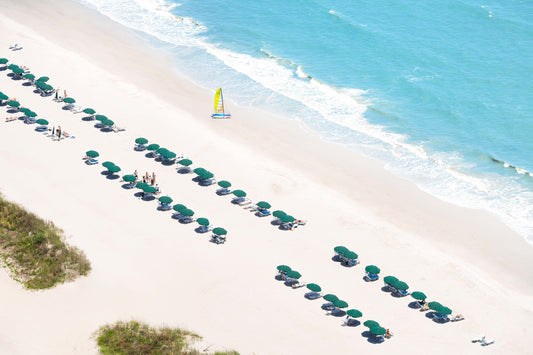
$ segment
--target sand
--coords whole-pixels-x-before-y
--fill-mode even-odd
[[[135,32],[120,27],[94,11],[70,1],[0,1],[0,17],[0,56],[29,67],[36,76],[49,75],[51,84],[74,97],[79,105],[93,108],[127,129],[123,132],[101,132],[79,115],[63,109],[61,104],[39,96],[0,70],[0,90],[75,137],[56,142],[20,121],[3,123],[7,107],[0,107],[0,190],[4,196],[64,229],[70,243],[85,251],[94,269],[89,276],[47,291],[33,292],[25,290],[1,269],[0,278],[4,308],[0,325],[0,352],[12,354],[94,354],[97,350],[92,334],[99,326],[119,320],[135,319],[157,325],[184,327],[205,337],[202,348],[234,349],[244,354],[293,354],[413,352],[429,353],[528,353],[532,319],[533,254],[531,246],[491,214],[447,204],[419,190],[415,185],[390,173],[379,163],[323,141],[298,121],[231,104],[232,120],[216,121],[209,119],[214,88],[200,88],[172,65],[170,59]],[[281,231],[271,223],[272,217],[261,218],[215,194],[216,186],[203,187],[192,181],[194,174],[178,174],[174,166],[166,166],[133,150],[135,138],[142,136],[193,160],[193,167],[203,167],[247,192],[252,201],[265,200],[309,223],[293,231]],[[195,217],[208,217],[212,224],[228,230],[228,242],[220,246],[209,242],[210,234],[195,233],[196,223],[184,225],[171,218],[171,212],[157,211],[157,202],[140,200],[117,179],[107,179],[102,165],[88,166],[81,159],[90,148],[100,152],[100,161],[112,161],[122,168],[121,174],[155,172],[163,194],[195,210]],[[343,327],[343,318],[331,316],[321,309],[322,300],[309,301],[304,298],[305,288],[294,290],[275,279],[277,264],[287,264],[302,273],[302,282],[315,282],[363,313],[362,321],[372,319],[393,331],[395,337],[376,345],[363,336],[365,326]],[[419,290],[467,318],[462,322],[439,324],[408,306],[412,297],[396,298],[381,290],[383,282],[363,282],[365,265],[378,264],[384,275],[393,275],[409,283],[411,291]],[[349,269],[332,260],[334,246],[342,244],[358,253],[361,264]],[[480,333],[497,341],[486,349],[470,341]],[[14,43],[22,44],[23,50],[12,52],[7,48]]]

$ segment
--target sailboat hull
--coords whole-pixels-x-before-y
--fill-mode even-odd
[[[229,119],[231,118],[231,114],[227,113],[215,113],[210,116],[214,119]]]

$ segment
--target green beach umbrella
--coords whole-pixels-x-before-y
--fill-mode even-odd
[[[441,309],[443,307],[439,302],[433,301],[428,303],[428,307],[433,310],[437,311]]]
[[[175,212],[180,212],[188,208],[185,205],[181,204],[176,204],[173,206],[173,210],[177,211]]]
[[[51,85],[44,83],[42,83],[41,88],[42,89],[47,91],[52,90],[53,90],[53,87]]]
[[[135,187],[141,189],[142,189],[147,186],[149,186],[149,185],[143,182],[140,182],[136,184]]]
[[[241,190],[234,190],[233,193],[235,196],[240,197],[244,197],[246,196],[246,192],[245,192]]]
[[[343,253],[345,254],[343,254],[345,258],[350,259],[357,259],[359,255],[354,252],[349,250],[345,252]]]
[[[208,219],[206,218],[199,218],[195,221],[200,225],[204,226],[208,226],[210,224]]]
[[[352,317],[353,318],[357,318],[362,317],[363,313],[356,309],[351,309],[346,312],[348,316]]]
[[[285,215],[280,218],[281,222],[285,223],[289,223],[294,221],[296,219],[292,216],[289,215]]]
[[[302,275],[298,272],[294,270],[290,270],[292,271],[287,272],[287,277],[295,279],[299,279],[301,276]]]
[[[216,235],[226,235],[227,233],[227,231],[223,228],[218,227],[213,229],[213,233]]]
[[[148,144],[147,150],[152,151],[154,151],[160,148],[161,147],[157,144],[150,144],[149,146]]]
[[[438,312],[444,315],[449,315],[453,312],[452,311],[450,308],[443,306]]]
[[[193,211],[190,209],[184,209],[180,212],[181,214],[182,215],[188,217],[192,217],[194,215],[194,211]]]
[[[171,151],[168,151],[163,153],[163,157],[165,157],[167,159],[171,159],[176,157],[176,153],[175,153]]]
[[[147,185],[142,188],[145,193],[156,193],[157,191],[157,189],[156,188],[152,186]]]
[[[185,166],[190,166],[193,162],[189,159],[180,159],[182,160],[178,161],[179,164]]]
[[[369,329],[371,333],[373,333],[375,335],[382,335],[386,334],[386,329],[380,326],[376,326]]]
[[[76,102],[76,100],[74,98],[68,97],[62,100],[65,101],[63,102],[70,104],[72,104]]]
[[[322,290],[320,286],[316,284],[312,283],[308,284],[305,286],[311,291],[316,292],[320,292]]]
[[[96,113],[97,112],[93,109],[91,108],[87,108],[83,110],[84,113],[92,115]]]
[[[121,168],[115,165],[111,166],[110,166],[106,169],[109,169],[107,170],[113,173],[116,173],[121,171]]]
[[[223,180],[218,182],[218,185],[223,188],[227,188],[231,187],[231,183],[227,181]]]
[[[109,120],[100,121],[105,125],[110,126],[114,125],[114,121],[107,119]]]
[[[46,83],[38,81],[35,81],[34,85],[37,87],[42,88],[43,85],[46,85]]]
[[[38,115],[35,112],[31,111],[27,111],[26,113],[25,111],[25,116],[30,117],[35,117]]]
[[[49,77],[45,76],[43,76],[38,79],[36,80],[42,82],[47,82],[49,79]]]
[[[29,73],[27,75],[26,73],[23,77],[26,79],[33,80],[35,79],[35,76],[33,74]]]
[[[107,168],[111,166],[114,166],[115,164],[113,162],[107,161],[103,163],[102,162],[102,166],[103,166]]]
[[[138,179],[133,175],[124,175],[123,178],[124,181],[129,182],[134,182]]]
[[[99,153],[93,150],[90,150],[86,152],[86,154],[88,157],[95,158],[99,156]]]
[[[149,142],[148,141],[146,138],[140,137],[136,139],[135,138],[135,143],[143,145]]]
[[[169,150],[163,147],[159,147],[161,148],[156,149],[156,152],[160,154],[162,154],[168,151]]]
[[[363,325],[369,328],[373,328],[374,327],[379,326],[379,323],[373,320],[368,320],[364,322]]]
[[[369,265],[365,267],[365,271],[370,274],[378,274],[380,273],[380,269],[376,266],[372,265]]]
[[[268,202],[262,201],[261,201],[256,204],[257,206],[257,207],[265,209],[271,208],[271,206]]]
[[[7,100],[9,97],[6,95],[2,93],[0,93],[0,100]]]
[[[31,109],[27,108],[19,108],[19,111],[24,113],[31,112]]]
[[[398,281],[392,285],[399,290],[407,290],[409,288],[408,284],[402,281]]]
[[[334,249],[335,252],[340,254],[344,254],[347,251],[349,251],[346,247],[342,246],[336,246]]]
[[[104,115],[97,115],[96,114],[95,119],[99,121],[105,120],[109,119]]]
[[[0,58],[0,64],[6,64],[8,63],[8,59],[6,58]]]
[[[14,68],[12,71],[17,74],[21,74],[25,72],[24,71],[22,68]]]
[[[198,175],[207,171],[207,170],[201,167],[197,168],[196,167],[193,171],[194,173]]]
[[[281,272],[285,272],[285,273],[293,270],[288,266],[286,265],[278,265],[277,268],[277,270]]]
[[[12,101],[8,101],[7,104],[8,106],[13,107],[19,107],[20,105],[21,104],[17,101],[11,100]]]
[[[323,299],[327,300],[325,301],[333,302],[339,299],[338,298],[336,295],[332,294],[327,294],[323,296]]]
[[[277,218],[281,218],[283,216],[287,214],[283,211],[281,210],[277,210],[273,212],[272,215]]]
[[[36,123],[40,125],[47,125],[50,123],[47,120],[43,119],[40,119],[36,120]]]
[[[173,202],[172,198],[171,198],[167,196],[163,196],[159,198],[159,200],[160,202],[165,204],[169,204]]]
[[[200,178],[205,180],[206,179],[210,179],[214,177],[214,174],[208,171],[205,172],[200,174],[199,175]]]
[[[19,65],[11,64],[7,67],[9,70],[12,70],[16,68],[20,68],[17,66]]]
[[[411,295],[414,299],[419,300],[424,300],[426,299],[426,295],[424,293],[417,291],[413,292],[412,291]]]
[[[337,301],[333,301],[333,305],[338,308],[346,308],[348,307],[348,303],[342,300],[335,300]]]
[[[385,278],[383,279],[385,283],[392,285],[397,282],[399,281],[396,277],[392,276],[385,276],[387,277],[383,277]]]

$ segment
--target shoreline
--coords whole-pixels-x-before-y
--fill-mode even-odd
[[[362,296],[374,297],[371,290],[360,291],[330,278],[331,272],[346,276],[348,271],[325,259],[336,244],[344,244],[359,253],[364,266],[374,260],[384,270],[398,270],[398,277],[407,279],[467,315],[469,321],[441,331],[453,337],[462,328],[472,334],[480,325],[497,331],[498,325],[485,326],[486,321],[502,310],[501,300],[515,299],[510,312],[517,324],[526,324],[527,316],[518,316],[530,294],[531,247],[525,240],[486,212],[467,209],[443,202],[421,191],[412,183],[397,177],[383,168],[382,164],[323,141],[294,121],[246,108],[232,107],[233,120],[215,122],[209,118],[212,98],[209,92],[182,78],[167,74],[170,62],[131,31],[124,29],[81,5],[68,2],[53,6],[47,1],[38,4],[23,1],[8,6],[11,20],[28,21],[0,42],[2,49],[10,42],[23,44],[25,48],[19,53],[7,51],[0,56],[21,58],[36,74],[48,75],[82,104],[100,110],[128,131],[109,137],[91,128],[76,115],[61,111],[58,105],[35,95],[0,72],[4,92],[16,94],[38,112],[62,121],[78,138],[52,146],[19,122],[0,135],[14,147],[0,149],[0,162],[11,171],[30,174],[43,173],[41,183],[52,191],[42,191],[28,180],[7,176],[0,177],[0,187],[6,196],[63,227],[81,249],[85,249],[95,268],[89,280],[59,288],[41,296],[51,305],[61,299],[75,309],[66,297],[86,287],[102,301],[106,298],[98,292],[99,286],[117,296],[114,306],[129,290],[151,304],[155,291],[169,292],[186,303],[208,302],[210,292],[203,285],[211,283],[231,296],[221,296],[220,303],[238,314],[210,307],[211,312],[221,311],[223,317],[201,314],[218,326],[232,316],[243,323],[230,323],[225,331],[194,318],[194,312],[183,310],[186,327],[218,342],[243,351],[267,353],[294,348],[307,338],[298,331],[288,331],[289,326],[299,325],[302,333],[319,331],[332,336],[342,331],[310,303],[276,283],[274,291],[263,285],[274,276],[276,264],[295,262],[294,267],[351,297],[360,292]],[[144,247],[154,258],[160,251],[150,245],[152,228],[134,222],[131,218],[155,218],[152,223],[164,225],[161,234],[185,232],[183,226],[166,226],[168,215],[155,214],[153,205],[136,203],[127,193],[89,168],[78,165],[62,175],[63,164],[80,164],[81,153],[93,147],[123,167],[123,172],[141,165],[158,170],[164,192],[182,198],[220,223],[227,223],[232,237],[224,249],[213,247],[203,238],[182,236],[195,241],[177,241],[173,238],[159,241],[168,248],[180,246],[199,250],[220,261],[223,272],[240,268],[234,256],[239,255],[255,273],[249,289],[218,271],[204,277],[203,270],[217,265],[212,261],[201,262],[180,254],[188,263],[178,263],[170,268],[177,273],[186,266],[192,275],[180,273],[199,300],[183,294],[162,275],[150,281],[151,276],[164,262],[152,258],[140,273],[147,289],[137,289],[125,281],[139,281],[133,276],[126,276],[126,266],[135,267],[134,261]],[[287,235],[232,206],[220,213],[228,204],[190,183],[132,151],[133,137],[144,136],[170,148],[181,149],[196,162],[244,189],[256,200],[264,199],[312,223]],[[406,346],[415,338],[400,318],[414,316],[380,291],[374,295],[387,305],[380,309],[363,297],[356,300],[392,325],[397,336],[380,351],[390,350],[389,346]],[[268,346],[253,333],[245,342],[238,333],[257,326],[246,312],[261,313],[267,326],[276,324],[276,316],[289,315],[286,326],[264,331],[280,337],[279,343]],[[112,278],[103,275],[116,267],[102,247],[117,251],[122,243],[127,246],[118,274],[128,279],[119,284],[123,289],[113,289]],[[235,305],[231,303],[237,292],[251,292],[259,298],[267,289],[271,299],[265,300],[272,319],[251,300]],[[148,309],[142,306],[141,318],[172,323],[172,318],[158,307]],[[88,177],[101,194],[111,199],[105,202],[72,183]],[[41,163],[20,141],[32,142],[48,156],[61,158]],[[118,311],[105,307],[112,316],[129,317],[128,307],[135,308],[137,302],[127,301]],[[95,225],[83,232],[85,215],[104,219],[110,226]],[[21,31],[26,25],[56,42],[55,46],[32,33]],[[256,260],[241,254],[259,247],[265,253]],[[481,301],[482,307],[456,293],[463,289]],[[64,206],[51,203],[59,186],[66,193],[58,198]],[[432,325],[425,330],[430,342],[439,334]],[[274,312],[273,305],[277,295],[287,302]],[[339,338],[338,349],[347,349],[349,336]],[[302,311],[311,313],[310,325],[303,324]],[[117,238],[90,237],[99,230]],[[425,318],[413,321],[421,327],[434,323]],[[528,343],[512,344],[511,339],[504,345],[516,350]],[[89,69],[102,82],[90,82],[92,75],[82,72]],[[14,302],[37,301],[37,295],[33,295]],[[14,294],[18,292],[5,280],[1,283]],[[46,52],[49,57],[36,61],[38,52]],[[457,343],[450,337],[441,350]],[[104,313],[92,316],[92,323],[100,321]],[[69,59],[63,67],[57,64],[57,58]],[[195,276],[208,278],[198,285],[194,280]],[[171,186],[174,180],[183,181],[183,186]],[[127,244],[130,234],[139,238]],[[61,35],[65,28],[70,28],[73,33]],[[486,316],[484,307],[495,307]],[[222,279],[235,289],[219,284]],[[125,211],[116,211],[112,205],[123,207]],[[69,210],[71,205],[79,207],[81,211]],[[134,102],[146,102],[131,109]],[[398,313],[387,317],[391,308]],[[421,271],[420,262],[429,263]],[[364,338],[356,337],[364,348]],[[123,223],[132,223],[124,231]],[[111,34],[102,38],[100,31]],[[531,333],[524,327],[521,334]],[[258,237],[256,244],[248,239]],[[369,352],[380,350],[366,347]],[[440,282],[431,279],[436,274]]]

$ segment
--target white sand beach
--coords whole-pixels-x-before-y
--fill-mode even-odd
[[[172,66],[170,59],[139,36],[78,3],[64,0],[0,0],[0,56],[27,67],[37,76],[50,76],[50,84],[66,91],[82,108],[91,107],[127,130],[120,132],[101,132],[92,121],[81,120],[86,115],[63,110],[61,104],[32,92],[34,88],[8,76],[9,70],[0,71],[0,90],[75,138],[54,141],[21,121],[5,122],[7,106],[0,106],[0,193],[65,230],[69,242],[86,252],[93,269],[88,276],[46,291],[30,292],[0,270],[1,299],[4,305],[0,325],[0,354],[97,354],[93,333],[102,325],[120,320],[140,320],[155,326],[179,326],[202,335],[209,350],[234,349],[243,354],[406,353],[531,353],[533,314],[533,248],[491,214],[444,203],[384,169],[381,164],[321,140],[300,122],[232,104],[232,120],[211,120],[213,90],[199,87]],[[217,196],[217,185],[205,187],[191,180],[195,174],[178,174],[175,165],[166,166],[132,149],[138,136],[192,159],[194,168],[205,167],[219,180],[229,180],[235,189],[243,189],[254,202],[263,201],[309,222],[293,231],[280,231],[270,217],[261,218],[231,202],[231,196]],[[194,210],[196,217],[204,217],[228,231],[228,241],[222,246],[209,242],[210,234],[195,233],[196,223],[182,224],[157,208],[157,201],[143,201],[134,196],[135,191],[122,188],[120,179],[108,179],[101,165],[87,166],[81,158],[91,149],[100,152],[100,162],[111,161],[122,168],[121,174],[155,172],[162,193]],[[344,318],[331,316],[321,309],[322,299],[311,301],[304,298],[305,287],[294,290],[275,279],[278,264],[287,264],[302,274],[302,282],[315,282],[363,313],[361,322],[371,319],[392,330],[394,337],[376,345],[363,336],[366,326],[343,327]],[[393,275],[408,283],[411,291],[418,290],[467,318],[460,322],[439,324],[408,305],[414,300],[409,296],[399,299],[381,290],[384,282],[363,282],[364,266],[372,264],[381,267],[381,276]],[[343,245],[359,254],[360,264],[349,269],[332,260],[336,245]],[[481,333],[497,342],[485,348],[470,341]],[[14,42],[24,47],[21,51],[8,50]]]

